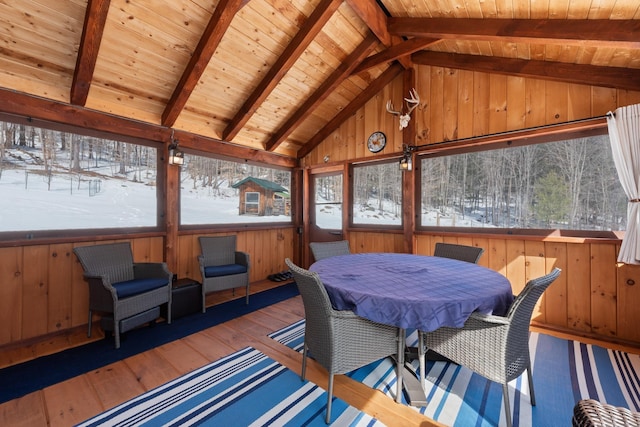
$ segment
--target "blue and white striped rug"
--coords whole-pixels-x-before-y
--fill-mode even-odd
[[[528,381],[525,375],[511,382],[509,387],[514,427],[543,427],[570,426],[573,407],[578,400],[591,397],[602,402],[629,408],[634,411],[640,411],[640,356],[537,333],[530,333],[530,342],[536,403],[535,408],[530,405]],[[450,363],[428,361],[426,371],[427,383],[425,392],[428,406],[415,409],[435,420],[448,426],[506,426],[502,398],[502,387],[460,366]],[[394,362],[385,359],[352,372],[349,376],[383,392],[393,398],[395,394],[396,375]],[[304,319],[268,336],[300,352],[304,335]],[[409,332],[407,339],[408,345],[417,345],[417,333]],[[418,371],[418,364],[415,360],[413,367]]]
[[[268,425],[291,426],[325,426],[326,392],[309,381],[301,381],[300,376],[253,348],[248,347],[154,389],[84,422],[78,426],[189,426],[193,425],[208,426],[261,426]],[[340,399],[334,399],[332,406],[332,424],[338,426],[384,426],[380,422],[350,406]]]

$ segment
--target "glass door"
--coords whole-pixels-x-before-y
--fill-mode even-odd
[[[311,188],[309,194],[311,195],[309,241],[312,242],[322,242],[343,240],[343,172],[331,173],[314,175],[310,181]],[[315,262],[312,258],[310,261]]]

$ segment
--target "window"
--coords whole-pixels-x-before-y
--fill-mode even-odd
[[[260,192],[245,192],[245,214],[252,214],[256,215],[259,214],[259,210]]]
[[[314,195],[315,193],[314,204],[315,208],[313,212],[313,217],[312,222],[321,229],[328,230],[338,230],[342,229],[343,182],[343,176],[341,172],[340,174],[334,174],[314,177]]]
[[[353,196],[352,217],[352,224],[357,225],[365,224],[372,225],[402,225],[402,172],[399,168],[397,160],[390,162],[371,164],[354,165],[353,169],[352,192]]]
[[[54,130],[23,124],[0,122],[0,199],[3,205],[0,215],[0,232],[25,232],[24,237],[33,238],[42,231],[62,230],[149,227],[158,227],[157,161],[158,153],[156,148],[122,141]]]
[[[180,225],[187,225],[292,222],[290,203],[291,171],[238,162],[190,154],[185,154],[185,161],[181,169],[180,207]]]
[[[607,135],[596,136],[518,147],[421,159],[421,226],[426,227],[463,227],[616,231],[625,229],[627,201],[616,172]]]

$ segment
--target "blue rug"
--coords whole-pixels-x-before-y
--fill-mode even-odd
[[[530,333],[530,339],[536,406],[531,407],[526,374],[511,382],[509,387],[514,427],[550,427],[571,425],[572,408],[577,401],[584,398],[591,398],[617,406],[627,407],[634,411],[640,411],[640,356],[537,333]],[[415,409],[435,420],[448,426],[506,426],[502,397],[502,387],[460,366],[450,363],[428,361],[426,369],[427,386],[425,392],[429,404],[425,407]],[[349,373],[350,377],[382,391],[394,399],[396,382],[395,365],[388,358]],[[301,352],[304,334],[304,319],[268,336]],[[417,333],[409,331],[407,339],[408,345],[417,345]],[[418,371],[418,362],[413,361],[414,370]]]
[[[143,352],[273,304],[298,295],[296,284],[291,283],[251,295],[249,305],[245,304],[244,297],[207,308],[206,313],[198,313],[173,320],[172,324],[160,323],[152,327],[145,327],[126,332],[120,349],[115,349],[113,338],[104,339],[16,365],[0,369],[0,403],[8,401],[112,363]]]
[[[79,427],[100,426],[188,426],[192,425],[209,426],[262,426],[267,425],[290,426],[325,426],[326,392],[309,381],[301,381],[300,376],[253,348],[248,347],[154,389],[82,423]],[[382,426],[381,422],[335,398],[332,404],[332,424],[338,426]]]

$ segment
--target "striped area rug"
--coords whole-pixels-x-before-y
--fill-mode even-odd
[[[573,406],[580,399],[591,398],[617,406],[627,407],[633,411],[640,411],[640,356],[573,341],[556,338],[545,334],[531,333],[530,339],[536,406],[532,407],[530,403],[528,382],[525,375],[511,382],[509,387],[514,427],[543,427],[570,426]],[[427,384],[425,392],[428,406],[414,409],[448,426],[505,426],[506,422],[502,400],[502,387],[498,384],[491,382],[463,367],[450,363],[428,361],[426,369]],[[383,392],[394,399],[396,382],[395,365],[388,358],[352,372],[349,376]],[[269,335],[274,339],[301,352],[304,333],[304,319]],[[418,334],[409,330],[407,340],[408,345],[416,346]],[[413,361],[414,370],[418,371],[418,362]]]
[[[301,381],[300,376],[254,348],[248,347],[154,389],[84,422],[78,426],[189,426],[193,425],[210,426],[262,426],[267,425],[290,426],[325,426],[326,392],[309,381]],[[336,426],[384,426],[379,421],[348,405],[340,399],[334,399],[332,409],[332,424]]]

